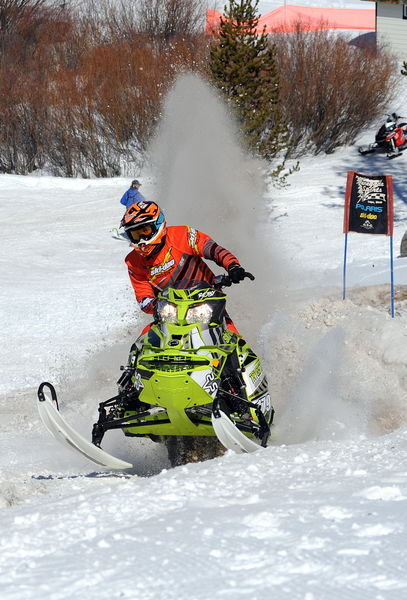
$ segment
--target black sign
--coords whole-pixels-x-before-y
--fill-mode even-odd
[[[392,235],[393,229],[393,189],[391,176],[381,175],[367,175],[349,171],[348,175],[345,200],[344,233],[352,232],[373,234]]]

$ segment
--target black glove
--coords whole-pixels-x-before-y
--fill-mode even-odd
[[[228,274],[231,280],[234,284],[236,284],[242,281],[246,276],[250,278],[250,279],[254,279],[253,275],[250,275],[252,274],[246,272],[245,269],[238,264],[235,263],[230,266],[228,270]]]

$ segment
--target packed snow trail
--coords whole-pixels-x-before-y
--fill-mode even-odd
[[[223,458],[166,471],[151,479],[108,477],[56,477],[47,481],[48,494],[31,498],[25,505],[0,512],[0,528],[9,533],[0,540],[0,586],[2,600],[49,600],[126,598],[152,600],[163,597],[180,600],[218,598],[254,598],[274,597],[280,600],[333,599],[400,600],[407,587],[405,568],[405,515],[407,499],[407,474],[403,465],[407,459],[407,430],[403,429],[384,437],[370,440],[357,439],[347,442],[318,442],[267,449],[255,455],[226,454]]]

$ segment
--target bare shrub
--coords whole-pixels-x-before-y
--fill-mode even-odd
[[[65,12],[58,7],[53,11],[50,3],[28,0],[0,0],[0,22],[4,28],[0,33],[0,171],[26,173],[44,165],[45,159],[46,136],[44,130],[44,124],[48,119],[48,110],[46,102],[48,73],[54,66],[53,48],[69,31],[69,22]]]
[[[54,24],[61,21],[67,13],[60,2],[56,0],[0,0],[0,59],[1,63],[8,59],[11,55],[15,64],[17,57],[21,59],[29,56],[33,48],[37,43],[41,43],[41,39],[45,29],[49,29],[50,21]],[[55,35],[52,35],[52,39],[55,39]]]
[[[350,44],[345,37],[329,31],[302,31],[303,26],[299,22],[296,33],[280,35],[277,43],[279,64],[281,76],[281,97],[282,109],[290,126],[294,150],[291,154],[298,155],[305,151],[332,153],[337,146],[351,143],[362,129],[380,116],[393,97],[396,86],[396,70],[393,58],[383,50],[379,49],[360,48]]]
[[[45,8],[46,0],[0,0],[0,35],[3,40],[8,35],[17,32],[23,22],[29,20],[33,20],[33,16],[38,14],[39,9]]]
[[[201,0],[139,0],[138,7],[138,15],[139,19],[138,28],[139,32],[145,33],[152,39],[167,42],[176,38],[184,38],[193,35],[204,29],[205,15],[205,3]]]
[[[49,141],[47,154],[54,173],[70,176],[114,176],[122,173],[125,163],[141,164],[150,139],[155,130],[159,118],[162,101],[177,74],[184,69],[191,69],[201,62],[185,42],[174,42],[163,54],[136,39],[132,41],[118,40],[114,43],[88,47],[83,53],[83,59],[74,71],[66,67],[55,73],[48,97],[48,104],[51,108],[52,118],[47,125],[47,137]]]
[[[25,174],[31,172],[42,165],[43,151],[43,132],[40,124],[44,119],[36,111],[38,105],[27,101],[23,94],[19,96],[14,95],[12,101],[8,103],[3,102],[0,117],[0,172]]]
[[[138,32],[138,22],[137,9],[138,3],[131,0],[87,0],[85,5],[81,4],[75,12],[76,20],[79,25],[81,30],[85,33],[86,39],[95,46],[105,43],[111,43],[115,39],[126,40],[132,39]]]
[[[10,19],[7,31],[0,40],[0,171],[22,173],[45,167],[56,175],[73,176],[114,176],[122,173],[126,165],[141,162],[159,117],[162,100],[177,74],[186,69],[200,70],[206,47],[204,34],[186,38],[173,38],[167,45],[157,44],[144,33],[138,33],[130,2],[120,4],[105,0],[90,5],[87,11],[75,14],[52,7],[49,1],[19,0],[31,6],[32,10],[22,11],[12,21],[12,13],[6,13]],[[6,3],[0,0],[0,19]]]
[[[164,44],[176,39],[184,39],[195,36],[204,30],[205,23],[206,7],[204,0],[136,0],[88,0],[86,6],[81,8],[77,15],[78,19],[88,24],[89,28],[100,41],[102,34],[104,42],[110,42],[115,39],[130,40],[135,37],[155,44],[158,42]]]
[[[206,37],[197,34],[191,38],[175,38],[165,45],[155,43],[142,29],[136,10],[137,4],[128,1],[96,0],[88,4],[87,10],[76,15],[76,26],[72,41],[63,51],[59,50],[60,67],[53,77],[49,102],[54,116],[48,125],[48,159],[54,174],[90,176],[113,176],[122,174],[128,164],[141,164],[160,115],[161,104],[165,95],[177,74],[185,69],[199,70],[206,50]]]

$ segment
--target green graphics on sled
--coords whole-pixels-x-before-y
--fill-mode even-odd
[[[274,413],[271,403],[265,375],[259,360],[242,337],[227,327],[226,298],[221,286],[231,285],[228,277],[217,276],[214,287],[202,283],[187,289],[168,289],[157,298],[154,323],[133,345],[128,362],[118,382],[119,395],[99,404],[99,419],[93,428],[92,443],[99,447],[106,430],[121,428],[127,436],[141,436],[168,443],[169,439],[180,436],[199,437],[211,437],[221,442],[226,448],[248,452],[266,446]]]

